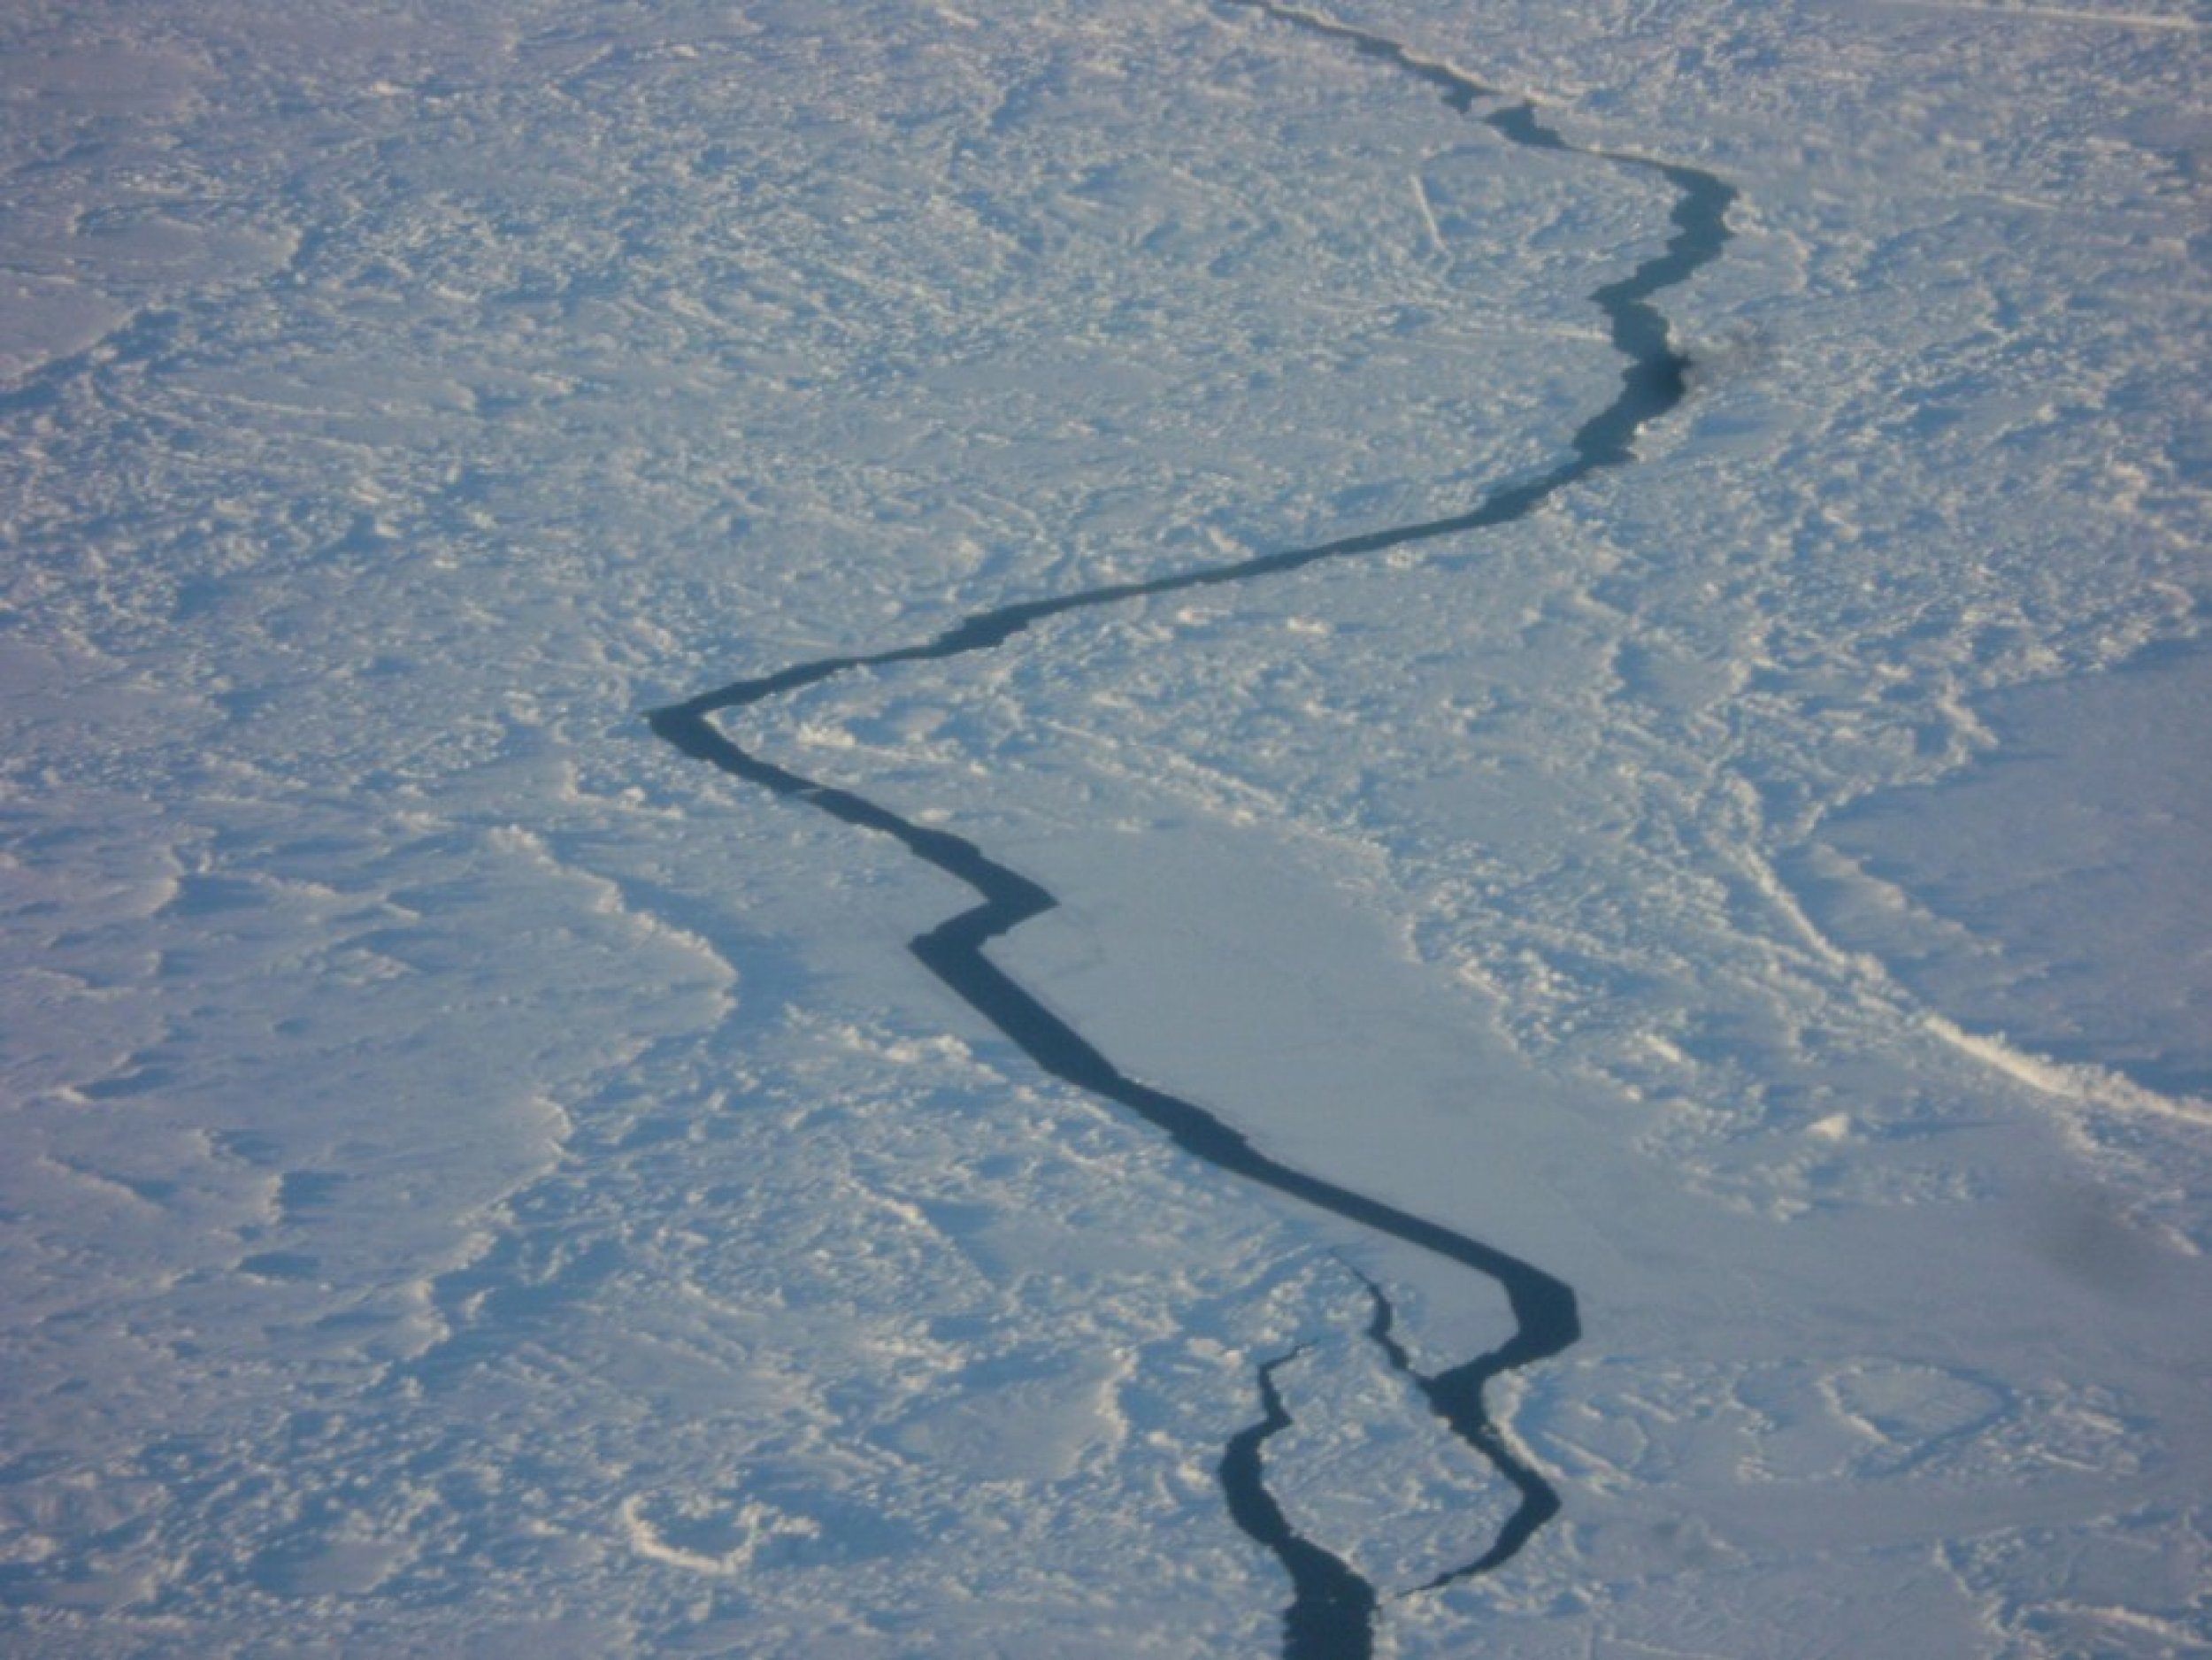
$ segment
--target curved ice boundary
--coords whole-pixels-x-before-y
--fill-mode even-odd
[[[1685,397],[1688,359],[1671,347],[1666,319],[1649,302],[1717,258],[1730,238],[1725,219],[1736,191],[1714,175],[1686,165],[1571,144],[1540,119],[1531,102],[1513,102],[1450,64],[1420,56],[1402,44],[1271,0],[1224,0],[1352,46],[1437,88],[1452,110],[1492,127],[1510,142],[1650,174],[1673,189],[1672,234],[1662,251],[1591,295],[1626,362],[1617,396],[1571,434],[1568,457],[1538,477],[1494,488],[1465,512],[1223,565],[1014,603],[974,614],[924,643],[807,661],[649,712],[651,731],[681,752],[745,781],[898,842],[914,857],[971,888],[981,902],[911,941],[910,949],[927,969],[1048,1074],[1124,1107],[1189,1153],[1226,1172],[1458,1264],[1499,1284],[1517,1328],[1501,1346],[1440,1373],[1418,1373],[1392,1333],[1392,1307],[1378,1285],[1365,1281],[1375,1311],[1366,1334],[1421,1389],[1441,1420],[1516,1487],[1521,1501],[1486,1551],[1422,1589],[1492,1570],[1510,1558],[1560,1508],[1557,1494],[1508,1443],[1484,1406],[1484,1386],[1497,1374],[1558,1354],[1579,1337],[1576,1295],[1564,1281],[1471,1236],[1272,1158],[1207,1109],[1131,1078],[987,957],[987,943],[1056,906],[1052,893],[957,835],[920,825],[853,792],[813,780],[741,749],[710,719],[718,711],[757,704],[853,669],[947,659],[992,649],[1036,623],[1067,612],[1188,589],[1225,586],[1514,523],[1591,473],[1632,461],[1637,434]],[[1366,1656],[1371,1651],[1375,1592],[1350,1566],[1295,1533],[1265,1489],[1261,1443],[1290,1422],[1272,1379],[1287,1355],[1260,1367],[1263,1421],[1233,1437],[1218,1468],[1233,1520],[1275,1554],[1293,1579],[1294,1601],[1285,1615],[1286,1656]]]

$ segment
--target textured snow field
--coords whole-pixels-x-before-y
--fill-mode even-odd
[[[1462,1358],[1508,1328],[1467,1277],[1232,1184],[1033,1067],[918,970],[903,942],[966,898],[887,843],[749,791],[652,741],[641,711],[798,660],[917,642],[978,610],[1442,516],[1554,462],[1621,368],[1588,295],[1663,245],[1671,204],[1648,174],[1512,147],[1389,65],[1240,6],[1144,0],[345,6],[20,0],[0,23],[0,669],[6,958],[0,987],[0,1648],[27,1655],[1202,1656],[1276,1653],[1285,1581],[1225,1513],[1214,1469],[1271,1356],[1294,1426],[1266,1445],[1270,1487],[1299,1528],[1393,1591],[1480,1551],[1511,1500],[1361,1341],[1374,1277],[1417,1358]],[[1500,1573],[1385,1603],[1378,1648],[1400,1656],[2168,1656],[2212,1649],[2212,1062],[2208,1061],[2206,44],[2197,11],[1829,0],[1347,0],[1328,13],[1529,97],[1577,145],[1695,164],[1740,191],[1724,257],[1663,300],[1696,383],[1639,455],[1497,531],[1041,623],[988,656],[850,674],[729,718],[758,752],[977,840],[1064,900],[996,953],[1130,1072],[1204,1102],[1275,1155],[1490,1241],[1576,1285],[1584,1341],[1494,1391],[1493,1409],[1566,1508]]]

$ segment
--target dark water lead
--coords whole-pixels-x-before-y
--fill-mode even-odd
[[[1477,104],[1501,96],[1449,65],[1417,57],[1402,44],[1265,0],[1223,0],[1354,47],[1439,88],[1447,104],[1520,145],[1651,174],[1676,193],[1664,250],[1591,294],[1626,363],[1617,396],[1571,434],[1567,457],[1540,477],[1495,488],[1462,515],[1391,527],[1227,565],[1018,603],[972,615],[926,642],[873,653],[819,658],[722,688],[649,714],[652,731],[681,752],[741,780],[897,842],[917,858],[971,888],[980,902],[915,939],[910,947],[924,966],[1047,1073],[1119,1105],[1217,1169],[1467,1267],[1503,1289],[1516,1331],[1500,1347],[1437,1373],[1419,1373],[1393,1333],[1393,1309],[1378,1285],[1366,1281],[1375,1312],[1365,1334],[1419,1387],[1438,1418],[1517,1491],[1520,1502],[1487,1550],[1420,1588],[1433,1589],[1508,1562],[1561,1507],[1556,1492],[1511,1447],[1486,1410],[1485,1385],[1499,1373],[1559,1354],[1580,1335],[1575,1293],[1564,1282],[1489,1244],[1270,1157],[1209,1110],[1131,1078],[988,959],[987,943],[1056,905],[1054,895],[960,837],[908,819],[856,793],[817,782],[742,749],[709,718],[718,711],[756,704],[856,668],[949,659],[993,649],[1048,617],[1143,597],[1237,583],[1513,523],[1591,473],[1632,461],[1636,434],[1684,398],[1688,361],[1671,346],[1666,320],[1649,301],[1717,259],[1726,244],[1732,188],[1694,168],[1571,145],[1521,102],[1475,117]],[[1263,1421],[1232,1438],[1219,1467],[1226,1504],[1236,1525],[1275,1556],[1293,1582],[1294,1600],[1285,1617],[1286,1656],[1301,1660],[1364,1660],[1371,1652],[1377,1594],[1350,1566],[1294,1531],[1265,1488],[1263,1443],[1289,1421],[1273,1379],[1283,1356],[1259,1369]]]
[[[1291,1526],[1264,1484],[1263,1443],[1292,1423],[1274,1381],[1275,1372],[1298,1354],[1294,1351],[1263,1364],[1256,1375],[1264,1414],[1260,1422],[1240,1432],[1229,1441],[1218,1466],[1218,1476],[1233,1520],[1244,1533],[1272,1551],[1292,1578],[1294,1599],[1283,1616],[1285,1660],[1336,1660],[1336,1656],[1369,1654],[1377,1599],[1372,1585],[1339,1558],[1306,1540]]]

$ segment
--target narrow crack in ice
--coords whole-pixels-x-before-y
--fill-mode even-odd
[[[1256,1373],[1263,1417],[1230,1439],[1218,1466],[1219,1479],[1233,1518],[1243,1532],[1272,1550],[1292,1579],[1294,1599],[1283,1616],[1285,1660],[1331,1660],[1369,1654],[1377,1596],[1371,1585],[1344,1561],[1304,1538],[1291,1525],[1264,1484],[1263,1443],[1293,1423],[1274,1381],[1275,1372],[1302,1352],[1296,1349],[1263,1364]]]
[[[1383,1353],[1394,1369],[1415,1382],[1438,1416],[1462,1441],[1479,1450],[1520,1495],[1520,1503],[1486,1553],[1414,1588],[1418,1591],[1431,1590],[1486,1572],[1509,1559],[1561,1508],[1558,1495],[1536,1469],[1513,1449],[1488,1414],[1483,1400],[1483,1385],[1496,1370],[1486,1355],[1438,1373],[1425,1373],[1413,1364],[1409,1352],[1394,1334],[1395,1308],[1379,1283],[1354,1269],[1369,1293],[1372,1310],[1366,1335]]]
[[[1667,319],[1649,302],[1720,257],[1735,189],[1699,168],[1570,143],[1524,99],[1475,116],[1476,105],[1504,96],[1462,70],[1395,42],[1272,0],[1223,0],[1353,47],[1438,88],[1448,104],[1521,147],[1572,155],[1655,176],[1677,194],[1664,249],[1591,295],[1626,364],[1617,396],[1571,434],[1569,457],[1535,478],[1495,487],[1466,511],[1213,566],[1018,603],[973,614],[924,643],[803,662],[649,712],[651,731],[681,753],[845,823],[891,837],[918,859],[972,888],[981,901],[910,942],[921,964],[1048,1073],[1124,1107],[1189,1153],[1228,1173],[1465,1266],[1502,1287],[1516,1323],[1514,1334],[1493,1350],[1431,1375],[1417,1372],[1392,1333],[1392,1304],[1368,1281],[1375,1312],[1366,1334],[1418,1386],[1438,1417],[1517,1490],[1521,1500],[1486,1551],[1419,1588],[1432,1588],[1494,1569],[1511,1558],[1561,1507],[1557,1493],[1509,1446],[1487,1415],[1483,1391],[1490,1378],[1561,1353],[1579,1337],[1576,1294],[1564,1281],[1475,1238],[1272,1158],[1204,1107],[1133,1079],[987,957],[987,944],[1057,905],[1052,893],[959,836],[900,816],[865,796],[805,777],[741,748],[710,717],[768,701],[855,669],[949,659],[988,650],[1053,616],[1190,589],[1222,587],[1515,523],[1590,474],[1632,461],[1637,434],[1686,396],[1688,360],[1671,345]],[[1280,1561],[1296,1589],[1286,1622],[1286,1656],[1364,1656],[1371,1651],[1376,1592],[1353,1568],[1294,1532],[1265,1487],[1260,1444],[1290,1422],[1272,1379],[1286,1355],[1259,1368],[1264,1420],[1232,1439],[1220,1468],[1232,1519]]]

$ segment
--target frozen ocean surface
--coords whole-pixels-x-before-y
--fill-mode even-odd
[[[2211,1648],[2212,1061],[2207,1055],[2205,19],[2189,5],[1348,0],[1325,12],[1187,0],[448,5],[435,10],[29,1],[0,22],[0,673],[7,966],[0,985],[0,1648],[35,1655],[2173,1656]],[[1130,1080],[1200,1108],[1271,1159],[1571,1285],[1579,1341],[1486,1380],[1487,1456],[1421,1388],[1515,1333],[1500,1287],[1407,1240],[1225,1175],[1009,1041],[907,949],[974,897],[895,842],[687,759],[644,716],[800,663],[880,657],[997,609],[1123,588],[960,658],[874,661],[711,716],[726,744],[996,860],[1058,897],[988,958]],[[1632,461],[1559,478],[1625,367],[1601,296],[1667,248],[1679,173],[1732,189],[1722,255],[1652,296],[1689,395],[1632,432]],[[1509,1559],[1463,1575],[1515,1524],[1518,1468],[1560,1502]],[[1162,582],[1365,538],[1369,551],[1199,586]],[[1317,1586],[1367,1588],[1348,1620],[1285,1626]],[[1556,478],[1525,512],[1396,541]]]

